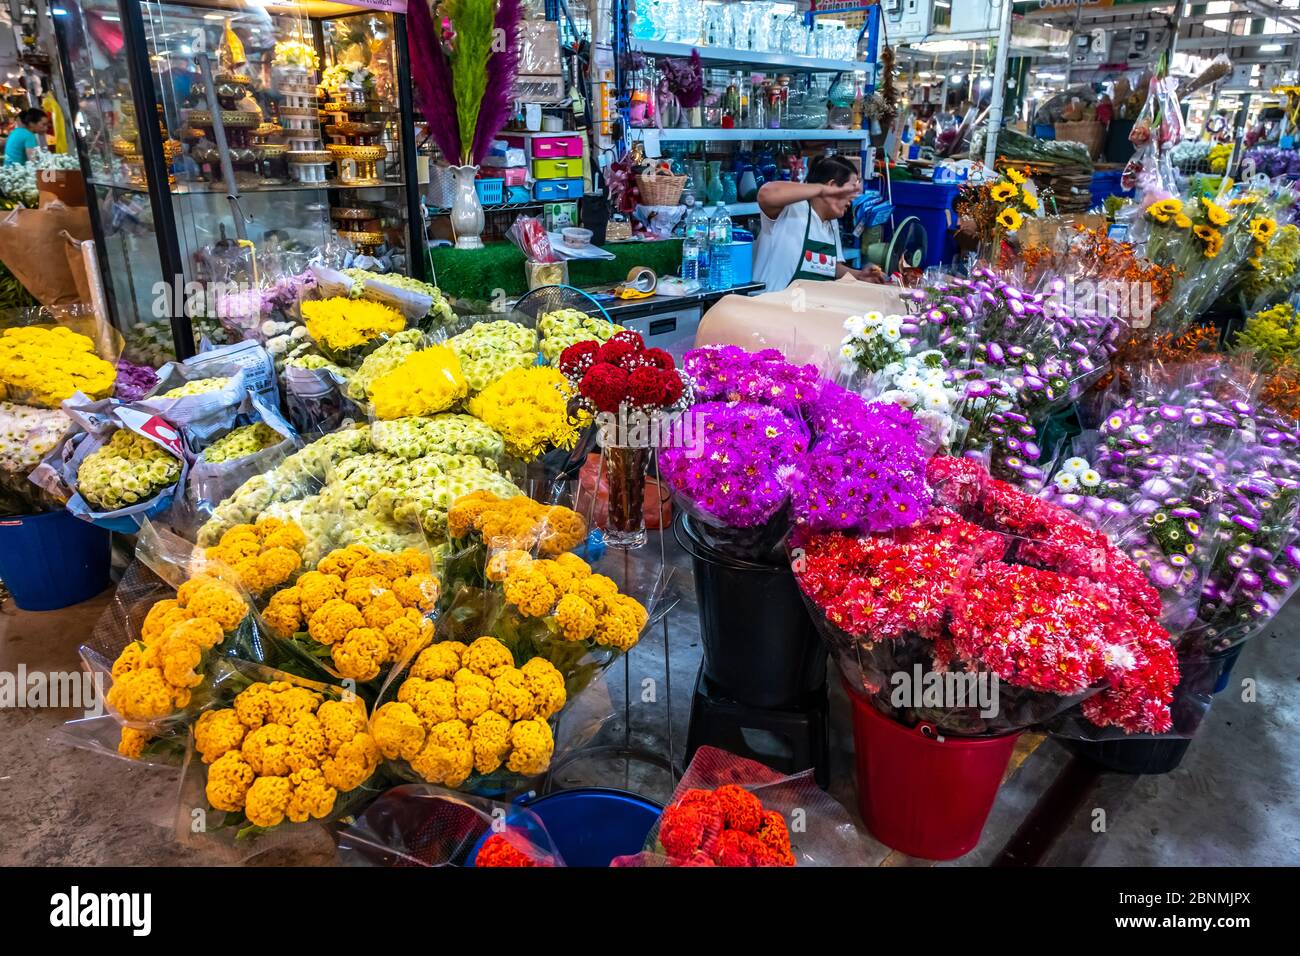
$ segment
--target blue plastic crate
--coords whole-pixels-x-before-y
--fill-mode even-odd
[[[475,180],[475,188],[480,201],[484,205],[499,205],[504,202],[505,190],[505,181],[501,178],[480,178]]]

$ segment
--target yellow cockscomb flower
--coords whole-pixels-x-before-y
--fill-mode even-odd
[[[319,819],[324,818],[333,810],[337,795],[337,790],[327,784],[321,771],[315,768],[305,768],[294,772],[289,777],[291,792],[285,814],[291,822],[304,822],[310,818]]]
[[[474,673],[490,678],[495,678],[504,671],[513,667],[515,662],[510,650],[498,640],[488,635],[477,639],[466,648],[461,657],[461,666]]]
[[[1023,224],[1023,219],[1019,212],[1009,207],[1007,207],[1000,212],[996,219],[997,223],[1009,232],[1014,232],[1021,228]]]
[[[274,827],[284,820],[291,796],[291,788],[289,780],[283,776],[258,776],[249,788],[245,800],[244,812],[250,823],[262,827]]]
[[[350,740],[341,745],[333,756],[325,760],[321,766],[326,783],[344,793],[352,791],[369,779],[378,768],[381,757],[381,753],[373,737],[366,733],[359,733]]]
[[[501,766],[510,750],[510,736],[511,722],[496,712],[488,710],[475,719],[470,730],[470,735],[474,761],[474,769],[481,774],[489,774],[494,772]]]
[[[544,720],[536,719],[520,720],[513,724],[510,731],[511,752],[507,764],[508,769],[514,772],[529,776],[542,773],[549,765],[554,749],[554,738],[550,727]]]
[[[228,752],[240,750],[247,729],[233,709],[229,708],[204,712],[196,723],[194,729],[196,750],[200,753],[203,763],[212,763]]]
[[[130,759],[139,759],[142,755],[144,747],[151,738],[150,734],[131,727],[122,727],[117,750],[119,754]]]
[[[439,783],[455,789],[468,778],[474,767],[474,753],[468,726],[461,720],[451,720],[436,724],[431,728],[421,752],[411,761],[412,768],[429,782]]]
[[[240,752],[236,751],[228,751],[219,758],[209,767],[205,789],[207,799],[213,808],[226,812],[238,812],[244,808],[248,791],[256,779],[256,774]]]
[[[390,759],[413,760],[423,748],[425,737],[425,728],[420,718],[408,703],[391,701],[378,708],[371,720],[371,731],[383,755]]]
[[[218,581],[211,581],[200,587],[186,606],[194,616],[210,618],[220,625],[223,631],[233,631],[241,624],[248,612],[248,607],[238,593],[230,586]]]
[[[409,676],[430,681],[452,677],[461,666],[461,657],[467,647],[462,643],[449,641],[435,644],[421,651],[411,669]],[[513,663],[512,658],[508,663]]]
[[[494,679],[494,688],[491,705],[492,710],[513,721],[531,718],[534,714],[535,703],[526,678],[520,669],[512,667],[501,670]]]

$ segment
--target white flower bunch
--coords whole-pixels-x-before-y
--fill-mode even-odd
[[[910,345],[903,339],[901,328],[906,318],[900,315],[887,315],[874,311],[860,316],[851,316],[843,323],[846,334],[841,343],[840,358],[846,373],[879,371],[889,364],[900,361],[910,353]]]
[[[39,173],[45,170],[68,171],[81,168],[76,154],[58,154],[38,149],[30,162],[20,165],[0,166],[0,195],[9,200],[21,203],[29,207],[36,207],[39,202],[39,193],[37,183]]]
[[[961,393],[954,385],[942,354],[938,350],[930,349],[885,365],[880,371],[878,400],[890,402],[909,409],[925,424],[944,446],[950,445],[955,435],[957,422],[952,412],[961,399]]]
[[[1053,479],[1053,483],[1057,491],[1063,494],[1078,493],[1092,494],[1101,483],[1101,476],[1085,458],[1075,456],[1067,459]]]

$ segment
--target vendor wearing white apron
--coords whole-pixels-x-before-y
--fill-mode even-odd
[[[854,166],[842,157],[832,156],[814,160],[805,183],[775,181],[763,184],[757,196],[763,222],[755,250],[754,279],[765,283],[768,292],[783,290],[795,279],[832,280],[848,273],[864,281],[881,283],[886,281],[878,266],[870,266],[863,270],[851,269],[844,263],[839,232],[839,222],[861,191],[862,184]]]

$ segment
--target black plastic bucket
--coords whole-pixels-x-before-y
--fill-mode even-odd
[[[1230,649],[1201,658],[1179,660],[1180,679],[1171,708],[1174,719],[1175,729],[1189,735],[1182,737],[1159,737],[1139,736],[1100,741],[1062,740],[1069,750],[1092,763],[1109,771],[1131,774],[1163,774],[1177,769],[1188,750],[1194,735],[1208,710],[1208,700],[1215,694],[1226,688],[1230,675],[1244,645],[1240,644]]]
[[[708,681],[731,699],[750,707],[775,708],[794,704],[822,686],[826,678],[827,652],[815,629],[789,565],[763,564],[726,557],[703,543],[688,516],[679,512],[674,523],[675,538],[693,559],[703,653],[703,669]]]

